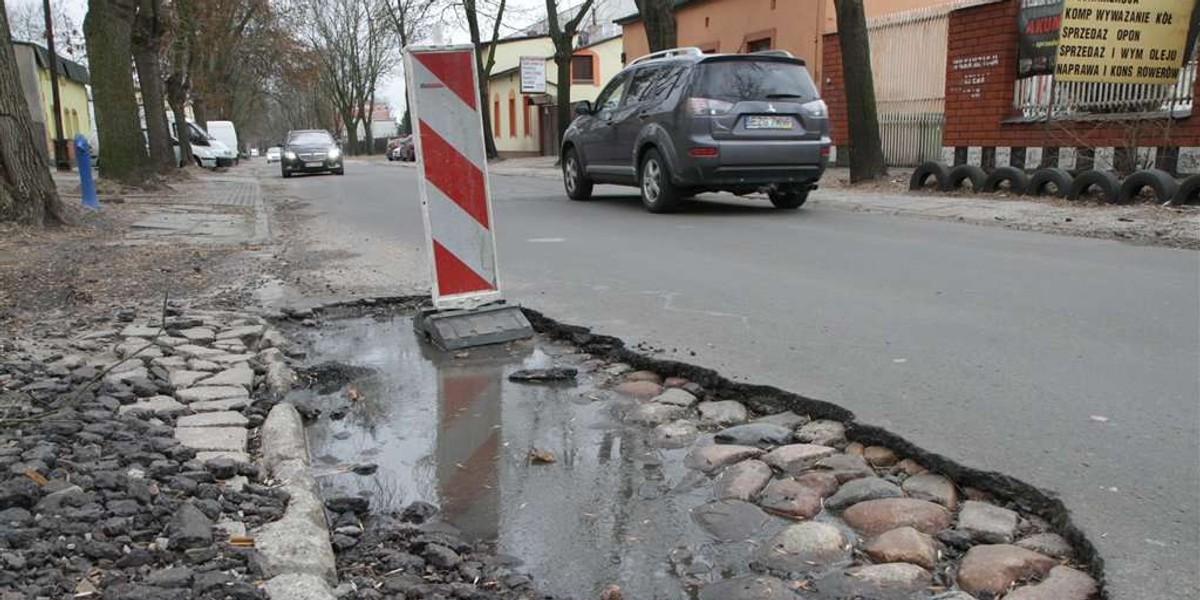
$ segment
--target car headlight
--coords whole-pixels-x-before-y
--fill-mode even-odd
[[[328,153],[328,158],[332,159],[336,159],[341,156],[341,152],[340,148],[335,147],[330,149]]]
[[[815,118],[828,118],[828,111],[827,106],[823,100],[816,100],[811,102],[805,103],[802,107],[807,116]]]
[[[296,153],[290,150],[284,152],[285,159],[286,158],[290,160],[295,160],[297,157]]]

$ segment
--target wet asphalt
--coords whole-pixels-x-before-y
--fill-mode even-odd
[[[1112,599],[1180,598],[1200,596],[1200,397],[1200,254],[1189,251],[846,211],[817,201],[797,212],[777,212],[764,202],[711,195],[670,216],[645,213],[630,189],[597,188],[598,198],[586,203],[569,202],[553,179],[497,176],[491,179],[502,282],[508,298],[557,318],[661,349],[664,355],[717,369],[730,378],[772,385],[844,405],[868,423],[885,426],[920,445],[969,465],[1012,475],[1059,494],[1105,558]],[[388,264],[387,256],[410,256],[425,241],[414,169],[399,165],[351,161],[345,177],[304,177],[280,183],[285,194],[308,201],[324,246],[379,259],[371,293],[409,293],[422,289],[429,276],[407,262]]]

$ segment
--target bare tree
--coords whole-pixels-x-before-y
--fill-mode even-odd
[[[190,140],[186,123],[186,105],[190,97],[191,83],[191,73],[196,62],[195,43],[196,33],[192,14],[194,6],[190,0],[173,0],[171,8],[171,23],[173,27],[173,35],[170,48],[170,73],[165,80],[166,98],[174,117],[175,129],[174,133],[178,142],[181,160],[185,165],[190,163],[192,154]]]
[[[63,208],[50,173],[46,158],[38,149],[44,142],[35,133],[29,106],[22,90],[15,56],[12,46],[4,0],[0,0],[0,140],[5,140],[0,146],[0,221],[12,221],[29,225],[41,225],[47,222],[55,223],[63,221]]]
[[[161,0],[140,0],[133,31],[132,41],[146,126],[150,160],[155,170],[165,174],[176,167],[166,111],[163,81],[160,64],[166,48],[166,23],[167,13]]]
[[[307,40],[320,64],[320,84],[337,112],[351,151],[358,151],[358,128],[361,124],[369,149],[371,145],[371,115],[377,83],[397,67],[399,54],[385,0],[313,0],[309,3],[306,32]]]
[[[674,13],[674,0],[635,0],[636,5],[644,27],[650,52],[654,52],[677,47],[677,31]]]
[[[133,85],[132,44],[132,30],[138,7],[138,0],[89,0],[89,9],[84,22],[84,31],[88,46],[91,80],[101,156],[100,173],[102,177],[132,185],[144,184],[146,177],[147,151],[139,123],[138,108]]]
[[[399,36],[399,43],[401,50],[426,36],[432,25],[436,4],[428,0],[390,0],[387,4],[387,13],[392,22],[393,31]],[[407,132],[411,131],[411,109],[406,105],[401,125],[402,130]]]
[[[571,119],[571,65],[575,39],[579,25],[592,7],[593,0],[587,0],[579,6],[576,13],[560,26],[557,0],[546,0],[548,19],[548,32],[555,49],[554,60],[556,67],[556,92],[557,126],[556,141],[561,143],[562,137]]]
[[[868,32],[862,0],[835,0],[839,45],[841,49],[850,141],[850,181],[854,183],[877,180],[886,175],[886,165],[882,147],[877,112]]]
[[[490,75],[495,63],[495,54],[501,26],[507,3],[506,0],[497,0],[492,18],[492,31],[485,58],[479,18],[486,0],[461,0],[460,7],[467,21],[471,42],[476,49],[476,67],[478,72],[480,105],[486,153],[490,159],[498,156],[494,136],[494,129],[491,122],[492,118],[489,109],[489,85]]]

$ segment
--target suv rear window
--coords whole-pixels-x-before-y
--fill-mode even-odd
[[[302,145],[309,145],[332,144],[332,138],[326,132],[300,132],[292,135],[289,140],[289,144]]]
[[[702,63],[693,96],[734,102],[762,100],[788,100],[793,99],[803,102],[814,100],[819,97],[813,81],[805,68],[795,63],[780,61],[746,60],[727,60]]]

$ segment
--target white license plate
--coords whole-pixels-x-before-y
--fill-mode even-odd
[[[324,163],[320,161],[311,161],[305,163],[305,166],[310,168],[317,167],[321,167],[325,164]]]
[[[792,117],[778,116],[748,116],[746,123],[746,129],[765,129],[788,130],[794,129],[795,125],[795,121]]]

